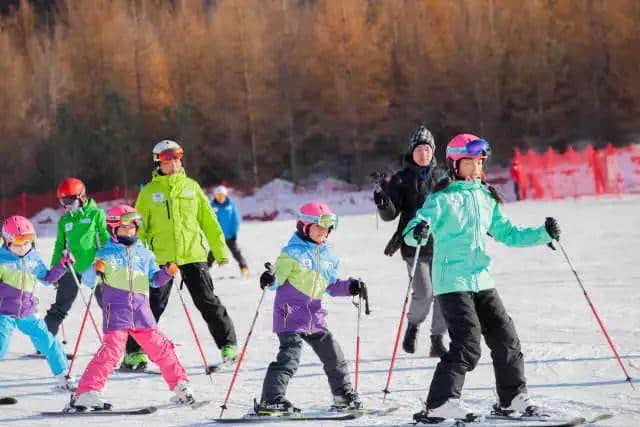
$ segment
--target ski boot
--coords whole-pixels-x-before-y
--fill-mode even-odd
[[[255,414],[263,416],[276,416],[289,415],[293,413],[298,413],[302,410],[293,406],[291,402],[284,398],[278,398],[271,401],[266,402],[262,400],[258,405],[257,400],[254,399],[254,410]]]
[[[448,350],[446,348],[443,343],[443,335],[431,335],[431,346],[430,350],[429,357],[435,357],[442,358],[446,354]]]
[[[124,370],[133,371],[142,371],[146,370],[148,363],[148,359],[145,353],[141,351],[136,352],[128,353],[125,356],[120,368]]]
[[[59,391],[69,391],[74,392],[77,388],[78,380],[72,376],[68,378],[64,372],[55,376],[56,382],[54,386],[54,390]]]
[[[429,409],[428,408],[413,415],[413,419],[418,423],[423,423],[432,424],[439,423],[447,419],[452,419],[465,421],[469,422],[474,420],[479,417],[473,413],[460,399],[448,399],[447,401],[438,407]]]
[[[492,412],[493,415],[510,416],[520,416],[525,417],[530,416],[546,416],[543,412],[528,395],[527,393],[518,393],[512,400],[509,406],[503,407],[498,403],[494,404]]]
[[[197,402],[193,396],[193,391],[191,388],[189,383],[185,381],[181,381],[175,386],[174,391],[175,395],[173,399],[176,403],[179,403],[188,406],[195,404]]]
[[[410,323],[408,323],[402,345],[403,350],[407,353],[413,354],[416,350],[416,345],[417,337],[419,329],[419,325]]]
[[[106,402],[100,398],[99,393],[94,391],[88,391],[77,396],[72,393],[69,404],[69,411],[74,410],[79,412],[94,411],[110,410],[112,406],[111,404]]]
[[[343,410],[346,409],[351,410],[364,408],[357,392],[352,389],[341,395],[333,395],[334,402],[332,408],[339,410]]]
[[[222,363],[226,365],[227,364],[231,364],[236,361],[237,357],[237,349],[235,345],[226,345],[221,348],[221,353]]]

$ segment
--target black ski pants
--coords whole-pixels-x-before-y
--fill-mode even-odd
[[[437,365],[430,387],[427,399],[427,409],[436,408],[451,398],[459,399],[461,395],[465,374],[475,368],[481,356],[481,334],[490,350],[493,363],[497,391],[501,406],[509,406],[513,398],[519,393],[526,392],[526,381],[524,371],[524,361],[519,339],[512,320],[506,311],[496,290],[491,289],[478,292],[459,292],[443,294],[436,297],[444,314],[451,340],[449,350]]]
[[[276,361],[270,362],[264,379],[261,400],[265,402],[273,402],[285,398],[288,383],[297,371],[304,341],[310,345],[321,361],[333,395],[343,395],[353,389],[349,377],[348,364],[339,345],[330,332],[320,332],[309,334],[291,332],[278,334],[280,345]]]
[[[226,345],[236,345],[236,336],[233,323],[225,307],[220,300],[214,293],[214,286],[206,262],[179,265],[182,279],[192,297],[194,303],[205,321],[219,349]],[[167,305],[173,284],[173,280],[161,288],[151,288],[149,297],[151,310],[157,322],[159,320]],[[140,351],[140,347],[129,335],[126,348],[127,353]]]
[[[44,321],[50,333],[54,336],[57,334],[60,326],[66,316],[78,294],[78,288],[74,280],[73,275],[69,270],[59,279],[57,287],[55,301],[48,310],[44,318]]]

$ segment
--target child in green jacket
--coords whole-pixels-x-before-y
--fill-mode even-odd
[[[67,251],[71,253],[76,261],[74,270],[78,278],[80,273],[92,265],[97,250],[103,246],[109,238],[109,234],[106,228],[105,212],[99,208],[94,200],[87,197],[84,183],[79,179],[70,177],[62,181],[57,190],[57,196],[60,203],[65,208],[65,213],[59,220],[56,239],[52,257],[51,266],[56,265]],[[48,329],[52,335],[56,335],[63,320],[70,309],[78,293],[78,289],[71,270],[67,271],[58,283],[55,302],[50,307],[44,319]]]
[[[523,356],[515,328],[500,299],[490,273],[490,258],[486,250],[487,235],[509,246],[521,247],[547,244],[559,238],[560,230],[555,219],[547,218],[543,227],[523,228],[513,225],[503,213],[500,205],[502,201],[496,190],[482,181],[484,163],[490,152],[489,143],[471,134],[461,134],[449,141],[446,154],[449,176],[438,184],[423,206],[403,231],[405,242],[412,246],[425,245],[430,234],[434,239],[434,252],[432,276],[435,295],[445,317],[451,341],[449,350],[437,365],[426,402],[426,409],[414,415],[417,422],[438,422],[444,419],[472,419],[476,417],[460,400],[466,372],[473,370],[481,357],[481,334],[491,350],[499,402],[493,407],[496,412],[507,414],[538,415],[540,411],[527,393]]]

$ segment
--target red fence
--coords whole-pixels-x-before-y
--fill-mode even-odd
[[[523,153],[516,149],[511,169],[511,178],[519,186],[519,199],[553,199],[591,195],[616,194],[640,191],[640,150],[633,144],[619,149],[609,145],[602,149],[594,149],[590,144],[582,151],[577,152],[571,147],[564,153],[560,154],[550,148],[542,154],[532,151]]]

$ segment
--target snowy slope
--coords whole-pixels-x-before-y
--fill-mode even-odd
[[[545,248],[511,249],[491,242],[495,275],[501,295],[517,326],[523,346],[530,391],[541,404],[577,415],[612,411],[617,416],[603,425],[640,426],[640,393],[630,390],[561,254]],[[563,240],[632,377],[640,376],[640,196],[509,204],[505,208],[516,222],[526,225],[542,224],[545,216],[555,215],[563,228]],[[341,258],[341,274],[360,276],[369,283],[373,314],[362,322],[361,394],[369,406],[380,406],[394,337],[407,283],[406,269],[398,256],[388,259],[381,252],[395,225],[381,223],[377,232],[374,214],[341,217],[340,228],[331,235],[335,251]],[[65,425],[117,423],[123,425],[201,425],[217,415],[232,374],[214,374],[212,383],[202,372],[201,362],[175,289],[160,325],[162,330],[178,344],[177,351],[190,374],[199,398],[215,400],[213,404],[197,411],[186,409],[161,409],[157,414],[138,417],[64,419]],[[63,419],[46,419],[36,415],[39,411],[62,409],[69,396],[51,392],[49,372],[44,361],[20,358],[33,350],[27,338],[16,331],[5,359],[0,362],[0,396],[16,396],[19,404],[0,407],[0,426],[63,424]],[[293,220],[267,223],[245,223],[238,238],[250,262],[253,275],[247,282],[240,279],[216,280],[217,291],[233,317],[241,343],[245,337],[260,295],[256,280],[264,261],[273,261],[293,230]],[[271,332],[273,294],[268,292],[226,416],[239,416],[250,407],[252,397],[259,396],[265,369],[277,352],[277,339]],[[394,415],[366,422],[407,421],[423,400],[437,360],[424,357],[429,330],[423,328],[421,345],[416,355],[399,354],[387,404],[402,406]],[[171,394],[160,376],[113,374],[103,394],[117,407],[166,404]],[[327,405],[331,398],[322,367],[307,347],[298,373],[290,385],[288,397],[300,407]],[[355,311],[349,298],[325,299],[330,325],[349,360],[354,356]],[[465,398],[475,409],[487,409],[494,400],[492,367],[485,347],[479,367],[466,378]],[[81,345],[81,355],[73,373],[80,374],[98,345],[94,331],[88,327]],[[219,358],[216,349],[189,297],[185,295],[211,363]],[[79,298],[65,324],[71,352],[83,310]],[[40,313],[45,312],[53,298],[52,288],[39,289]],[[37,243],[46,260],[50,257],[53,239],[44,237]],[[237,275],[236,266],[211,271],[214,277]]]

